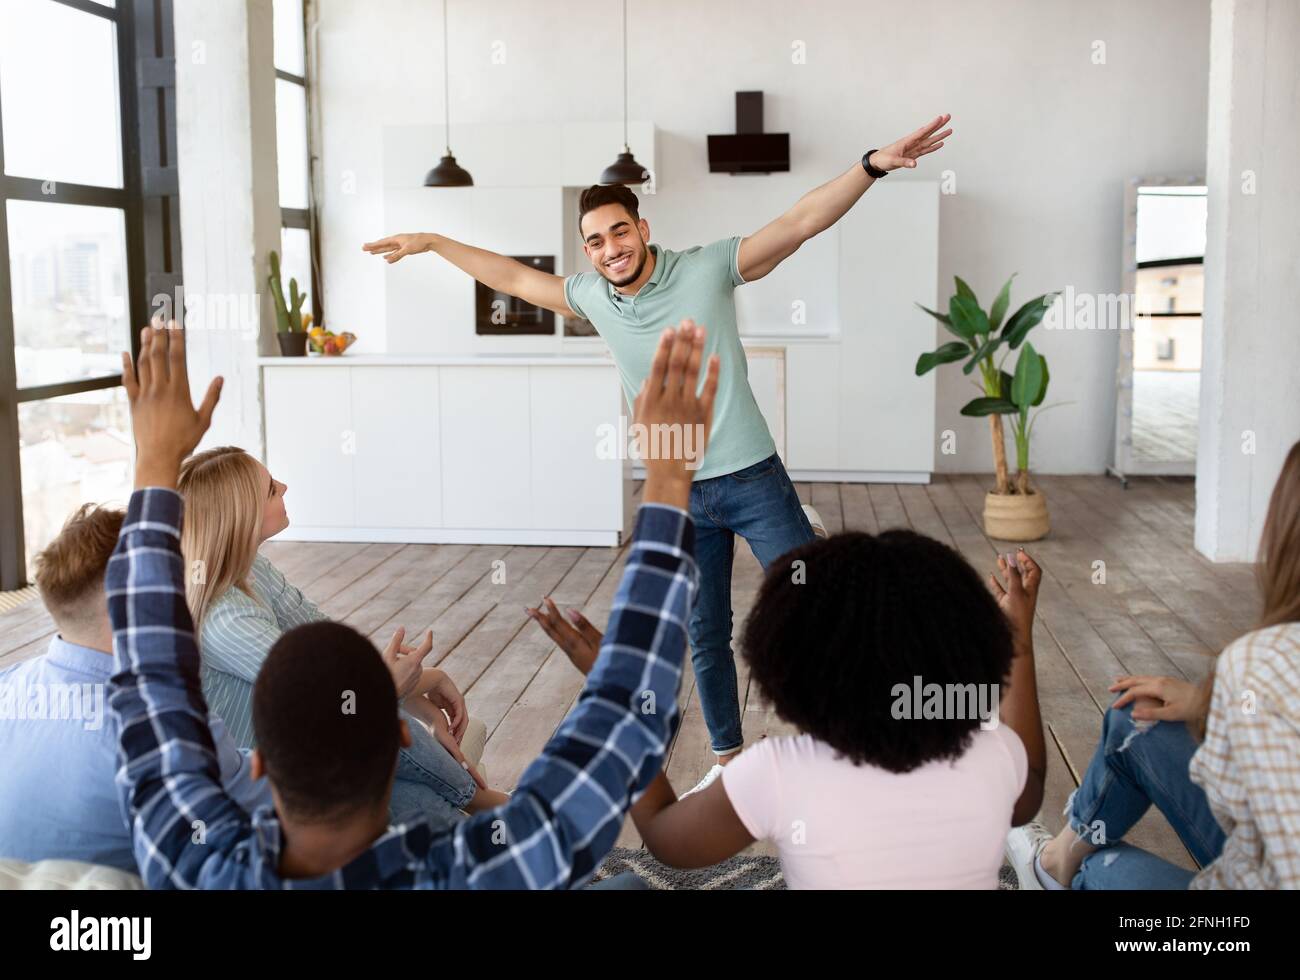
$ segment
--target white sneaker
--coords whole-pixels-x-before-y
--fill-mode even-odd
[[[681,795],[679,799],[701,791],[705,789],[721,776],[723,769],[722,764],[715,764],[703,778],[691,789]]]
[[[1010,830],[1005,841],[1004,852],[1007,861],[1016,872],[1020,890],[1045,890],[1036,873],[1035,866],[1036,858],[1053,836],[1040,821],[1034,820],[1027,824]]]
[[[823,520],[817,510],[811,505],[803,504],[802,508],[809,521],[816,537],[823,539],[828,537]]]

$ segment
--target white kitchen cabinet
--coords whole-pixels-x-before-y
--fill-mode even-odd
[[[388,541],[576,545],[618,545],[631,527],[631,472],[627,460],[598,453],[600,426],[618,427],[623,398],[613,364],[596,357],[473,355],[357,356],[262,360],[267,464],[276,477],[288,483],[291,526],[281,537],[292,540]]]
[[[264,372],[266,427],[266,464],[275,479],[287,484],[286,504],[292,523],[319,528],[349,528],[355,524],[355,432],[351,408],[351,373],[346,371],[311,371],[270,368]]]
[[[547,371],[532,371],[530,392],[531,452],[531,493],[534,527],[547,530],[588,529],[616,526],[622,517],[621,496],[623,469],[604,456],[602,452],[617,441],[605,438],[607,425],[616,433],[623,396],[617,385],[611,388],[605,373],[584,368],[555,368]],[[590,487],[589,493],[573,493],[573,486]],[[566,471],[564,480],[556,480],[557,469]]]
[[[351,409],[355,443],[355,522],[362,526],[378,523],[395,528],[415,528],[442,525],[440,378],[438,368],[430,366],[401,367],[356,367],[345,372],[351,376]]]
[[[511,527],[534,528],[530,490],[530,429],[529,368],[525,367],[441,367],[441,416],[444,420],[442,460],[444,495],[443,525],[450,528],[495,528],[506,522]]]
[[[846,422],[841,417],[840,375],[842,354],[838,344],[791,344],[786,351],[788,404],[787,416],[789,453],[786,463],[788,470],[840,470],[839,443],[841,425]]]

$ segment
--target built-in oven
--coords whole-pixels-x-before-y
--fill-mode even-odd
[[[476,334],[481,335],[550,335],[555,333],[555,314],[551,311],[476,282]],[[517,261],[544,272],[554,274],[555,262],[554,256],[511,256]]]

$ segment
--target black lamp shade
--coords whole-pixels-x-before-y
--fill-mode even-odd
[[[473,181],[470,173],[458,165],[453,155],[449,153],[442,157],[439,163],[426,174],[423,183],[425,187],[458,187],[473,186]]]
[[[635,161],[629,149],[625,147],[624,151],[620,153],[616,161],[602,172],[599,183],[605,185],[632,185],[641,183],[649,178],[649,173],[645,167]]]

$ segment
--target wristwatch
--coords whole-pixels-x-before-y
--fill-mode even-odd
[[[869,161],[869,156],[878,150],[872,149],[863,155],[861,163],[864,169],[872,178],[879,179],[887,176],[889,171],[880,170],[871,165]]]

